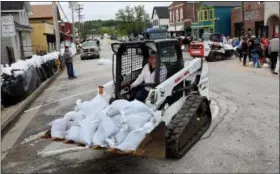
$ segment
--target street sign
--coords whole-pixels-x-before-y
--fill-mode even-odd
[[[1,19],[2,33],[2,37],[12,37],[16,35],[14,22],[13,17],[14,16],[2,16]]]

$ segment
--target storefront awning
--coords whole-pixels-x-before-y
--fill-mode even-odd
[[[184,25],[179,25],[177,26],[176,27],[176,31],[184,31]],[[168,31],[171,32],[175,32],[175,26],[169,26]]]
[[[14,21],[15,27],[16,30],[19,31],[25,31],[32,32],[33,28],[27,25],[23,25],[19,23],[16,21]]]

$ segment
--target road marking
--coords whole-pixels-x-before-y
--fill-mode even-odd
[[[74,147],[70,148],[67,148],[55,150],[44,152],[40,152],[37,154],[43,157],[47,157],[52,155],[56,155],[67,152],[72,151],[82,150],[89,149],[88,147]]]
[[[83,74],[90,72],[100,71],[105,70],[106,70],[107,66],[106,69],[104,65],[103,68],[94,69],[86,71],[86,69],[84,72],[78,73],[78,75]],[[69,76],[67,75],[62,75],[64,76],[60,76],[58,79],[66,78]],[[99,64],[99,66],[100,66],[100,65]]]
[[[81,80],[73,81],[70,83],[69,83],[62,85],[54,86],[46,89],[45,91],[48,91],[54,89],[59,89],[61,87],[70,85],[85,81],[92,79],[93,79],[106,76],[109,75],[111,75],[106,73],[98,76],[87,78]]]
[[[215,100],[211,100],[211,104],[210,105],[211,109],[214,109],[212,110],[211,110],[212,116],[212,120],[216,119],[214,118],[218,116],[220,112],[220,108],[216,102]]]
[[[20,143],[21,145],[32,141],[38,139],[42,136],[45,135],[46,131],[41,131],[43,132],[40,132],[34,135],[32,135],[27,138],[26,138]]]
[[[58,102],[72,98],[82,95],[88,93],[95,91],[97,91],[97,89],[92,89],[94,90],[91,90],[80,93],[74,95],[64,98],[51,102],[41,105],[39,105],[30,109],[24,111],[24,113],[26,113],[42,107],[45,106]]]

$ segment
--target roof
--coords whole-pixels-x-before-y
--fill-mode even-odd
[[[32,5],[32,11],[33,15],[29,18],[32,19],[36,19],[49,18],[53,18],[53,15],[52,4],[47,4],[49,5]],[[58,7],[57,8],[58,16],[58,20],[61,20],[60,15]]]
[[[23,9],[24,1],[1,1],[1,10],[21,10]]]
[[[33,28],[27,25],[23,25],[19,23],[16,21],[14,21],[15,25],[15,29],[20,30],[30,31],[34,29]]]
[[[228,1],[227,3],[227,1],[221,2],[217,1],[213,1],[211,2],[200,2],[202,3],[201,5],[216,7],[237,7],[242,5],[242,2],[233,1],[233,2]]]
[[[168,6],[163,6],[159,7],[154,7],[153,9],[152,18],[153,18],[154,12],[155,10],[158,16],[158,18],[169,18],[169,13]]]

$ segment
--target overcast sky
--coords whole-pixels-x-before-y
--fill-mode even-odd
[[[123,8],[127,5],[133,6],[136,5],[144,5],[145,9],[150,15],[150,18],[154,6],[169,6],[172,2],[168,2],[164,1],[166,2],[80,2],[78,3],[83,4],[84,10],[83,8],[82,15],[84,15],[84,21],[91,20],[97,20],[99,19],[104,20],[111,19],[115,19],[115,14],[118,10],[119,9]],[[70,21],[71,23],[72,18],[71,11],[69,8],[68,2],[60,2],[61,7],[62,6],[63,10]],[[31,2],[31,5],[40,4],[51,4],[51,2]],[[62,12],[60,12],[61,18],[66,21],[67,21]],[[77,15],[75,12],[75,21],[77,21]]]

